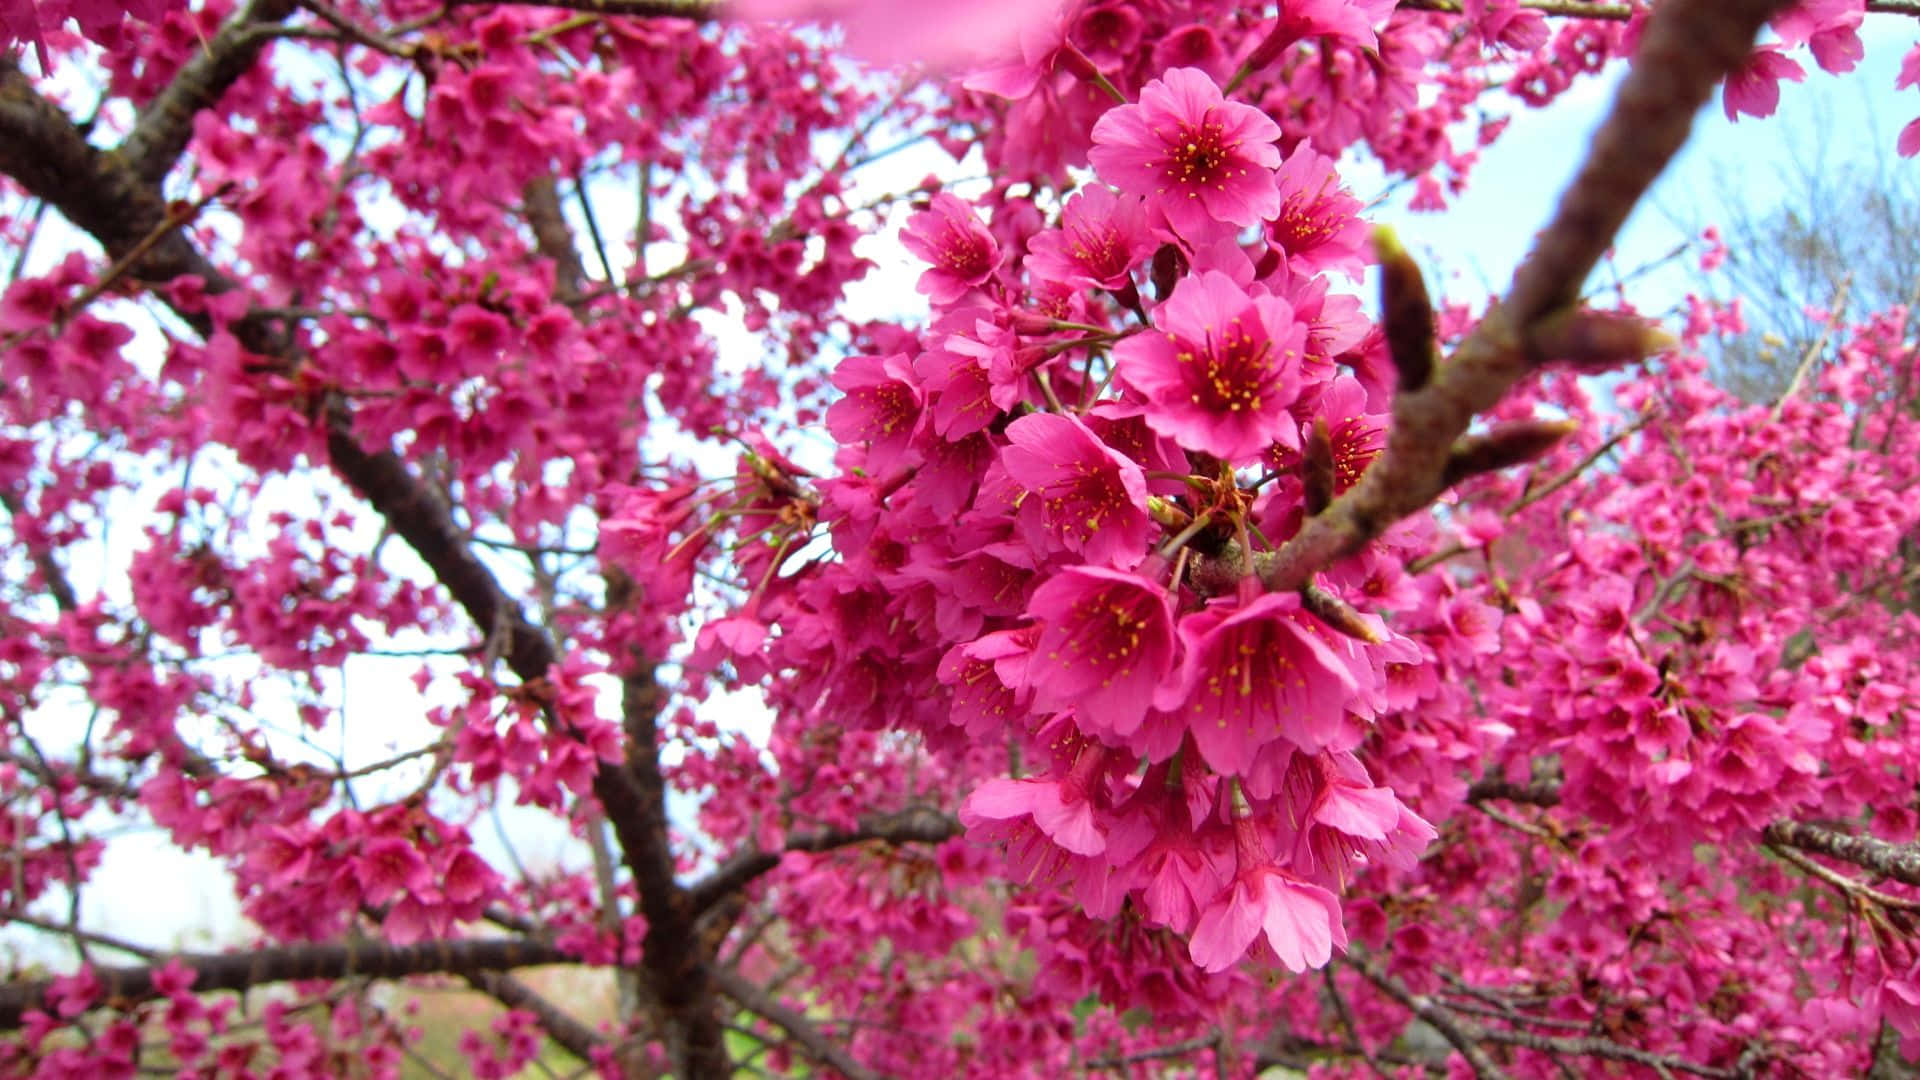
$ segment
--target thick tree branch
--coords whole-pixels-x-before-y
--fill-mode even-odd
[[[1889,879],[1910,885],[1920,886],[1920,845],[1888,843],[1871,837],[1851,835],[1819,826],[1792,821],[1780,821],[1769,825],[1763,832],[1763,838],[1768,844],[1793,848],[1849,862]]]
[[[1626,80],[1582,167],[1532,251],[1519,268],[1505,301],[1493,309],[1422,388],[1396,395],[1388,445],[1355,486],[1306,523],[1296,536],[1259,564],[1259,575],[1270,590],[1294,592],[1331,561],[1360,549],[1402,517],[1426,507],[1443,492],[1453,446],[1478,413],[1490,407],[1543,359],[1532,341],[1558,317],[1569,316],[1583,282],[1632,208],[1687,138],[1695,114],[1723,78],[1747,57],[1759,27],[1786,0],[1666,0],[1655,7]]]
[[[688,889],[692,910],[697,914],[776,867],[786,852],[822,852],[875,840],[896,844],[912,842],[938,844],[963,832],[957,817],[928,807],[911,807],[891,814],[867,816],[853,831],[833,829],[789,834],[782,852],[770,853],[751,847],[740,851]]]
[[[623,823],[610,806],[608,812],[635,876],[648,928],[642,943],[642,960],[652,992],[664,1015],[669,1055],[676,1074],[692,1078],[725,1077],[732,1073],[711,979],[710,957],[704,952],[687,892],[677,881],[665,814],[665,782],[659,761],[658,713],[662,697],[652,663],[642,656],[630,656],[621,675],[623,720],[628,757],[621,775],[635,794],[632,819]],[[633,599],[629,581],[616,572],[609,573],[609,604],[618,607]]]
[[[716,968],[712,975],[721,992],[749,1011],[780,1027],[812,1058],[852,1080],[879,1080],[878,1075],[856,1062],[842,1046],[829,1038],[802,1014],[783,1005],[732,969]]]
[[[0,53],[0,171],[58,210],[74,224],[94,237],[113,257],[121,257],[145,242],[168,217],[164,200],[116,157],[93,148],[68,117],[36,91],[12,55]],[[150,245],[131,270],[134,277],[150,282],[162,282],[186,273],[207,277],[210,290],[225,279],[199,256],[182,233],[174,230]]]
[[[315,979],[334,980],[352,977],[394,978],[430,974],[471,974],[558,963],[577,963],[576,959],[549,944],[525,939],[475,939],[434,941],[402,946],[379,943],[294,945],[223,955],[185,954],[172,958],[194,973],[193,992],[237,991],[268,983]],[[155,996],[153,978],[165,963],[137,967],[93,968],[94,975],[102,987],[104,1004],[132,1004]],[[51,979],[0,984],[0,1030],[18,1029],[27,1010],[48,1007],[45,998],[52,985]]]
[[[194,116],[215,104],[227,89],[250,71],[273,35],[263,29],[288,17],[296,5],[290,0],[250,0],[204,47],[195,51],[170,82],[143,109],[132,131],[124,138],[116,152],[143,184],[155,185],[166,176],[191,138]]]

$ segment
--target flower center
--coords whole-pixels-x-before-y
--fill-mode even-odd
[[[1216,121],[1182,128],[1177,139],[1169,140],[1173,151],[1168,164],[1168,175],[1171,182],[1190,187],[1223,187],[1225,179],[1226,165],[1234,147],[1223,143],[1223,128]]]

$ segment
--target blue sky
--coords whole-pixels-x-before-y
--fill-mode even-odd
[[[1674,220],[1710,222],[1727,176],[1739,177],[1743,189],[1734,197],[1752,205],[1771,206],[1787,195],[1777,168],[1793,154],[1811,152],[1807,137],[1826,124],[1833,139],[1828,151],[1833,162],[1870,159],[1878,144],[1889,156],[1900,128],[1920,112],[1920,92],[1893,89],[1902,56],[1920,37],[1920,20],[1877,14],[1862,25],[1867,56],[1852,74],[1836,77],[1819,70],[1802,49],[1794,55],[1809,70],[1805,82],[1783,84],[1780,109],[1774,118],[1729,122],[1717,95],[1697,118],[1693,137],[1629,220],[1615,245],[1616,261],[1623,271],[1662,257],[1691,234],[1675,226]],[[1401,195],[1381,207],[1377,218],[1398,228],[1403,242],[1425,263],[1439,290],[1456,299],[1477,299],[1504,289],[1536,230],[1545,224],[1605,113],[1625,67],[1614,66],[1601,77],[1585,79],[1546,110],[1516,108],[1504,136],[1484,152],[1465,193],[1444,214],[1412,213]],[[1685,270],[1649,276],[1641,292],[1643,310],[1660,310],[1692,288]],[[1365,198],[1372,193],[1355,173],[1356,193]]]

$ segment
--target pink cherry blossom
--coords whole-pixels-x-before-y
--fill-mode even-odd
[[[921,276],[917,287],[938,305],[953,304],[970,290],[985,285],[1004,258],[993,235],[980,223],[969,206],[950,193],[935,194],[930,207],[914,216],[899,237],[903,246],[930,266]]]
[[[1224,100],[1216,83],[1203,72],[1192,68],[1175,68],[1142,88],[1139,104],[1120,107],[1105,114],[1094,127],[1090,159],[1101,177],[1125,193],[1150,197],[1150,204],[1181,234],[1196,238],[1213,231],[1214,222],[1237,228],[1253,225],[1278,213],[1279,201],[1272,170],[1280,161],[1278,126],[1255,108]]]
[[[1102,184],[1086,185],[1065,204],[1061,229],[1039,233],[1030,242],[1026,268],[1037,277],[1066,284],[1119,290],[1129,284],[1130,274],[1154,248],[1140,200],[1117,196]]]
[[[1174,639],[1169,596],[1152,582],[1121,571],[1092,566],[1072,567],[1043,584],[1034,594],[1027,611],[1043,628],[1032,652],[1028,676],[1038,709],[1076,708],[1079,724],[1091,730],[1124,737],[1140,724],[1154,692],[1172,666]]]
[[[1140,466],[1103,443],[1076,417],[1035,413],[1017,420],[1007,427],[1008,446],[1002,454],[1010,478],[1030,492],[1044,530],[1064,548],[1081,554],[1092,564],[1128,568],[1142,560],[1151,524],[1146,513],[1147,490]]]
[[[1190,449],[1210,453],[1230,461],[1244,461],[1276,442],[1297,447],[1299,434],[1288,410],[1299,393],[1307,330],[1284,300],[1259,292],[1247,293],[1222,273],[1206,272],[1183,281],[1156,313],[1156,329],[1121,341],[1114,351],[1122,380],[1146,399],[1148,425]]]
[[[1155,706],[1175,714],[1186,724],[1211,768],[1228,775],[1247,772],[1263,748],[1278,741],[1312,751],[1329,742],[1357,685],[1352,672],[1313,628],[1295,597],[1269,593],[1243,605],[1221,604],[1184,617],[1179,624],[1184,656],[1178,680],[1163,685],[1155,696]]]

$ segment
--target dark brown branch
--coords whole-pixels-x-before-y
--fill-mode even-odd
[[[1463,1055],[1481,1077],[1496,1077],[1503,1074],[1486,1054],[1483,1044],[1517,1047],[1562,1057],[1581,1057],[1638,1064],[1664,1073],[1683,1072],[1716,1080],[1732,1080],[1744,1074],[1739,1070],[1705,1065],[1672,1056],[1657,1054],[1597,1037],[1565,1037],[1540,1035],[1532,1032],[1484,1026],[1461,1015],[1442,1001],[1412,992],[1372,960],[1351,956],[1348,961],[1378,988],[1438,1030]]]
[[[42,762],[28,755],[20,755],[0,746],[0,763],[13,765],[48,787],[57,788],[63,783],[69,780],[83,788],[111,798],[132,801],[137,799],[138,791],[134,786],[120,779],[77,768],[60,768],[49,762]]]
[[[769,853],[752,846],[736,854],[688,889],[692,911],[698,914],[728,894],[737,891],[778,865],[785,852],[822,852],[876,840],[894,844],[915,842],[937,844],[960,834],[962,829],[957,817],[927,807],[913,807],[890,814],[866,816],[855,830],[828,830],[792,833],[781,852]]]
[[[1455,1014],[1435,999],[1414,993],[1377,963],[1357,956],[1350,956],[1347,962],[1362,974],[1380,990],[1437,1030],[1462,1056],[1478,1076],[1490,1080],[1503,1080],[1506,1075],[1492,1060],[1480,1044],[1487,1036],[1486,1030],[1479,1025]]]
[[[273,36],[262,29],[287,18],[295,8],[292,0],[250,0],[207,44],[194,51],[168,84],[143,108],[136,123],[115,152],[144,184],[156,184],[168,173],[191,138],[194,118],[200,111],[212,107],[231,86],[250,71]]]
[[[565,219],[559,199],[557,182],[551,177],[541,177],[528,183],[523,191],[524,215],[535,236],[536,250],[555,263],[555,299],[564,304],[571,304],[579,298],[586,279],[586,273],[571,231]]]
[[[1136,1064],[1185,1056],[1207,1050],[1217,1050],[1220,1042],[1218,1035],[1202,1036],[1167,1045],[1132,1052],[1124,1055],[1104,1057],[1090,1060],[1085,1064],[1088,1069],[1124,1069]]]
[[[1483,1040],[1490,1043],[1523,1048],[1560,1057],[1582,1057],[1639,1064],[1655,1070],[1661,1075],[1682,1072],[1717,1080],[1733,1080],[1744,1075],[1740,1070],[1704,1065],[1673,1056],[1657,1054],[1597,1037],[1572,1037],[1544,1036],[1524,1031],[1483,1027],[1480,1031]]]
[[[12,55],[0,54],[0,170],[94,237],[112,257],[121,257],[146,241],[167,218],[167,207],[157,191],[145,184],[115,156],[102,153],[91,145],[63,112],[36,91]],[[184,274],[200,274],[213,292],[230,283],[195,252],[184,235],[173,230],[145,251],[133,269],[133,276],[147,282],[162,282]]]
[[[1890,843],[1870,837],[1852,835],[1823,827],[1792,821],[1780,821],[1769,825],[1763,832],[1763,838],[1768,844],[1793,848],[1849,862],[1888,879],[1910,885],[1920,886],[1920,845]]]
[[[1492,406],[1542,359],[1531,340],[1535,330],[1573,306],[1585,279],[1627,215],[1688,136],[1694,116],[1722,78],[1745,60],[1759,27],[1786,0],[1666,0],[1654,8],[1628,76],[1581,169],[1534,248],[1517,272],[1506,300],[1492,310],[1421,390],[1396,394],[1387,448],[1356,484],[1277,551],[1256,563],[1268,589],[1293,592],[1329,562],[1359,549],[1404,516],[1426,507],[1444,491],[1449,451],[1478,413]]]
[[[1500,800],[1544,807],[1557,806],[1560,801],[1560,783],[1555,780],[1537,780],[1524,784],[1516,784],[1500,778],[1488,777],[1474,782],[1468,789],[1467,802],[1474,803],[1492,800]]]
[[[313,979],[334,980],[352,977],[392,978],[430,974],[468,974],[578,961],[547,943],[517,939],[436,940],[405,946],[378,943],[297,945],[262,949],[255,952],[214,955],[186,954],[173,958],[195,973],[193,993],[243,990],[268,983]],[[155,996],[153,976],[165,963],[135,967],[93,968],[103,991],[103,1004],[129,1005]],[[0,985],[0,1030],[18,1029],[27,1010],[43,1008],[52,980],[36,980]]]
[[[468,982],[509,1008],[522,1010],[532,1014],[549,1037],[583,1062],[591,1062],[593,1051],[607,1042],[599,1033],[565,1012],[513,976],[498,971],[484,971],[466,975]]]
[[[779,1027],[812,1058],[852,1080],[879,1080],[879,1076],[853,1059],[843,1047],[828,1037],[802,1014],[782,1004],[732,969],[716,967],[712,976],[720,991],[746,1009]]]
[[[652,663],[642,656],[629,656],[621,673],[623,722],[628,760],[618,774],[633,797],[628,807],[605,806],[638,887],[641,908],[648,924],[641,951],[650,989],[663,1014],[668,1053],[675,1074],[700,1080],[730,1076],[732,1071],[711,978],[710,955],[703,949],[687,890],[677,882],[665,811],[665,780],[659,764],[658,714],[662,696]],[[621,574],[609,572],[609,604],[615,608],[634,601],[631,583]]]

